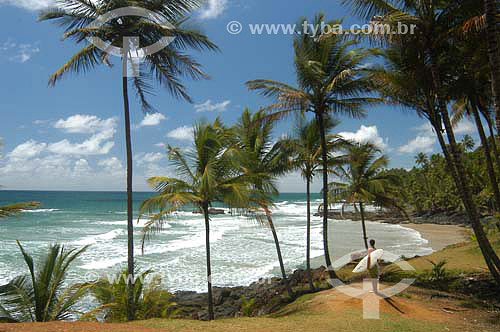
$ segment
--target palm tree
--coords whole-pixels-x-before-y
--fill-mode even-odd
[[[447,105],[451,98],[445,94],[445,83],[449,78],[450,74],[449,61],[453,54],[448,53],[452,48],[450,44],[451,38],[450,32],[461,26],[478,7],[475,1],[454,1],[437,3],[433,1],[402,1],[394,5],[389,1],[363,0],[346,0],[342,2],[352,4],[355,12],[368,19],[376,18],[377,23],[390,25],[395,32],[399,24],[416,25],[415,34],[409,35],[373,36],[393,48],[395,53],[400,53],[402,61],[397,63],[400,67],[396,77],[384,76],[378,83],[388,80],[395,83],[390,90],[378,84],[384,95],[395,95],[394,99],[406,107],[416,105],[417,112],[427,117],[434,128],[448,165],[448,169],[454,180],[467,214],[478,240],[482,253],[489,268],[496,280],[500,285],[500,259],[493,249],[480,222],[476,204],[473,200],[465,174],[465,170],[460,150],[457,143],[448,112]],[[426,83],[421,95],[409,96],[412,92],[405,88],[415,82],[398,82],[394,80],[400,78],[402,70],[410,71],[413,76]],[[444,141],[443,132],[443,124],[449,144]],[[427,73],[429,78],[422,79],[422,73]]]
[[[292,164],[296,170],[300,170],[302,178],[306,181],[306,203],[307,209],[306,232],[306,272],[309,284],[311,290],[315,290],[310,269],[310,250],[311,228],[311,209],[310,198],[311,190],[310,186],[317,173],[321,171],[321,166],[322,162],[321,139],[316,120],[306,122],[301,118],[297,123],[292,137],[282,139],[280,144],[289,148],[292,153]],[[344,162],[344,155],[333,156],[330,152],[336,152],[345,147],[346,142],[339,137],[329,134],[340,122],[328,118],[325,122],[325,130],[328,135],[329,165],[331,166],[340,164]]]
[[[456,126],[465,115],[473,119],[476,125],[480,138],[485,157],[486,165],[491,186],[495,199],[496,209],[500,209],[500,191],[491,154],[490,143],[488,142],[481,118],[481,114],[486,119],[487,123],[491,122],[489,111],[489,107],[491,103],[491,95],[489,87],[489,69],[487,63],[486,48],[483,41],[484,35],[469,33],[466,40],[457,42],[455,57],[459,59],[456,65],[457,70],[453,80],[451,81],[449,91],[455,101],[452,108],[452,124]],[[497,167],[500,167],[498,151],[492,151],[496,159],[497,157]],[[496,137],[492,136],[493,143]],[[490,124],[490,134],[492,129]]]
[[[277,103],[265,108],[274,118],[281,118],[293,113],[313,112],[318,125],[321,140],[323,171],[323,240],[325,260],[331,279],[337,279],[336,274],[332,267],[328,242],[328,167],[327,144],[325,125],[325,118],[330,114],[351,116],[357,118],[364,117],[365,111],[362,106],[380,101],[376,99],[362,96],[369,90],[370,85],[365,75],[362,65],[367,58],[372,55],[372,51],[352,48],[357,42],[347,40],[342,36],[336,34],[324,33],[317,36],[306,34],[298,34],[294,40],[295,66],[298,87],[271,80],[255,80],[246,83],[250,90],[258,90],[262,95],[274,98]],[[319,28],[326,21],[321,13],[314,19],[314,25]],[[337,21],[332,21],[331,26],[341,23]],[[307,23],[304,18],[299,26]]]
[[[357,143],[348,147],[347,165],[336,167],[336,171],[342,182],[331,182],[329,190],[331,199],[337,201],[342,200],[347,204],[353,204],[356,210],[356,204],[358,204],[361,217],[364,245],[368,250],[368,240],[365,222],[365,217],[364,204],[373,204],[379,207],[391,207],[403,211],[396,201],[397,187],[399,183],[399,179],[394,174],[384,173],[389,161],[386,155],[377,156],[381,150],[368,143]]]
[[[245,109],[235,127],[235,133],[237,141],[239,159],[244,174],[251,180],[254,187],[254,195],[255,205],[259,206],[265,215],[266,225],[270,228],[275,244],[282,277],[290,297],[293,297],[293,292],[287,278],[283,260],[278,236],[273,222],[271,208],[273,204],[272,198],[280,194],[275,185],[277,178],[285,174],[292,169],[288,159],[289,155],[288,149],[284,148],[284,144],[278,143],[272,144],[272,130],[276,121],[265,116],[264,112],[260,111],[252,115],[248,109]]]
[[[88,285],[75,285],[64,288],[63,287],[68,270],[72,262],[88,248],[67,250],[64,246],[56,245],[50,246],[47,253],[40,262],[40,268],[36,268],[32,256],[24,250],[21,244],[17,241],[25,262],[29,270],[29,274],[16,277],[7,284],[0,287],[0,298],[4,304],[0,305],[1,320],[13,322],[44,322],[62,320],[67,320],[76,314],[75,306],[87,293]]]
[[[195,79],[203,79],[208,77],[201,69],[200,65],[184,52],[189,49],[200,50],[216,50],[217,48],[208,38],[199,32],[184,28],[185,17],[202,4],[202,0],[145,1],[131,0],[103,0],[99,1],[79,0],[58,0],[55,7],[42,12],[40,16],[41,21],[52,20],[65,28],[64,39],[72,38],[78,44],[82,44],[89,38],[99,38],[110,46],[122,48],[122,87],[124,110],[126,148],[127,162],[128,259],[129,285],[129,321],[134,319],[133,291],[134,273],[133,208],[132,185],[133,169],[128,88],[129,82],[127,71],[132,67],[134,76],[130,79],[145,112],[149,112],[153,110],[147,99],[153,88],[152,82],[156,81],[167,88],[172,95],[190,102],[191,100],[184,85],[180,81],[180,77],[186,76]],[[50,77],[49,83],[52,87],[64,76],[71,72],[84,73],[102,64],[111,67],[109,53],[103,51],[93,44],[87,44],[65,64]],[[129,48],[130,38],[139,38],[141,48],[160,41],[164,37],[176,38],[167,46],[154,54],[144,54],[140,67],[129,66],[129,61],[133,60],[132,52]],[[137,16],[116,17],[97,28],[90,23],[108,12],[125,7],[140,7],[155,14],[151,19]],[[173,27],[169,29],[158,21],[167,22]]]
[[[500,133],[500,48],[499,43],[498,20],[498,1],[494,0],[484,0],[485,15],[485,19],[487,27],[486,29],[489,63],[491,74],[491,87],[493,102],[495,108],[497,133]]]
[[[158,195],[144,202],[141,207],[141,214],[152,214],[143,231],[143,243],[156,233],[162,230],[171,213],[188,204],[199,208],[204,217],[206,234],[206,259],[208,290],[208,312],[210,320],[214,319],[212,292],[210,251],[210,220],[209,209],[213,202],[221,202],[230,207],[243,208],[248,207],[250,199],[250,190],[248,182],[234,164],[233,150],[230,146],[232,139],[227,129],[217,120],[214,125],[204,124],[198,124],[194,130],[194,145],[191,151],[184,153],[179,148],[168,147],[168,156],[181,178],[153,177],[148,180],[150,185],[158,191]]]

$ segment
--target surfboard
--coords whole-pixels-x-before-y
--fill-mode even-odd
[[[368,269],[368,255],[363,258],[357,265],[353,270],[352,272],[357,273],[363,272],[373,267],[382,256],[384,251],[382,250],[384,249],[377,249],[370,254],[371,259],[370,262],[370,266]]]

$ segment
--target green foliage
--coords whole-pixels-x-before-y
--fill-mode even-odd
[[[387,156],[383,155],[379,155],[380,151],[371,144],[364,144],[356,143],[347,147],[347,155],[346,166],[339,166],[334,169],[339,176],[341,182],[333,182],[329,184],[329,192],[331,202],[345,201],[346,204],[371,203],[381,207],[395,208],[401,210],[402,209],[397,200],[400,192],[400,179],[398,175],[394,173],[385,171],[389,161]]]
[[[387,173],[399,176],[401,180],[401,188],[402,196],[399,200],[399,204],[403,204],[412,209],[418,214],[422,214],[428,212],[432,213],[447,212],[464,212],[464,207],[454,181],[448,169],[444,156],[440,154],[434,154],[429,157],[420,153],[417,157],[417,165],[410,170],[400,169],[396,169],[386,170]],[[486,167],[486,163],[483,149],[480,147],[475,150],[469,152],[463,151],[463,158],[466,170],[469,187],[473,194],[473,199],[482,211],[489,212],[493,211],[494,207],[494,198]]]
[[[162,230],[164,225],[175,211],[186,205],[195,206],[208,215],[208,207],[214,202],[219,202],[231,207],[242,209],[249,209],[252,205],[251,195],[255,192],[251,188],[249,179],[243,174],[235,154],[235,147],[234,136],[231,130],[223,126],[218,118],[213,124],[201,123],[196,126],[194,132],[194,145],[186,152],[180,149],[169,146],[168,151],[169,160],[176,170],[179,178],[170,178],[158,176],[148,179],[149,185],[157,191],[158,195],[142,203],[140,210],[142,214],[149,214],[150,218],[143,229],[143,244],[153,235]]]
[[[106,322],[123,322],[127,321],[127,280],[128,273],[126,270],[110,278],[104,278],[99,280],[90,288],[90,292],[98,302],[100,306],[82,317],[82,320],[94,320],[102,317]],[[134,295],[136,310],[136,319],[143,320],[154,318],[173,318],[177,313],[176,304],[173,300],[173,295],[166,291],[161,289],[161,279],[157,276],[151,277],[153,271],[149,270],[136,276],[134,287]]]
[[[60,1],[57,7],[53,7],[42,11],[39,17],[40,21],[51,21],[65,28],[63,39],[72,39],[79,45],[85,45],[65,64],[50,77],[49,84],[54,85],[65,76],[71,73],[84,73],[101,65],[112,66],[110,55],[93,44],[87,44],[87,38],[99,38],[106,43],[115,47],[122,47],[124,37],[137,37],[143,47],[157,41],[166,36],[173,37],[174,41],[164,48],[153,54],[145,55],[143,64],[136,71],[131,81],[144,110],[149,112],[153,110],[146,97],[152,93],[153,85],[155,81],[166,88],[173,96],[191,101],[185,87],[181,82],[180,77],[188,77],[194,79],[205,79],[209,77],[201,70],[201,65],[185,52],[189,50],[201,51],[208,50],[218,50],[217,46],[199,31],[187,27],[185,23],[187,17],[195,10],[201,6],[203,2],[198,0],[148,1],[124,0],[117,1],[109,0],[102,0],[97,2],[81,1]],[[152,20],[138,16],[116,17],[98,27],[89,24],[102,14],[124,7],[137,7],[154,12],[156,19]],[[156,22],[169,22],[173,27],[172,29]]]
[[[65,278],[71,263],[88,248],[67,250],[64,246],[56,245],[50,246],[46,255],[40,261],[36,266],[32,256],[25,251],[21,244],[17,242],[30,273],[18,276],[5,285],[0,286],[0,315],[12,321],[25,322],[41,322],[66,320],[80,313],[75,308],[78,302],[87,294],[88,286],[80,284],[64,287]]]
[[[243,295],[241,298],[241,311],[243,315],[247,317],[251,317],[256,307],[256,302],[255,298],[252,298],[248,299]]]

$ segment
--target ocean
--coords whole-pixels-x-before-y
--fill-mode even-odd
[[[37,201],[43,203],[40,208],[0,221],[0,285],[17,275],[28,272],[15,241],[19,240],[28,252],[32,253],[35,259],[45,252],[49,244],[57,242],[72,248],[90,245],[89,249],[74,263],[67,283],[89,281],[99,276],[122,270],[127,264],[126,217],[126,194],[122,192],[74,192],[0,191],[0,206],[16,202]],[[206,291],[205,248],[204,222],[202,216],[189,211],[180,211],[173,216],[162,232],[146,243],[144,253],[141,255],[141,230],[146,218],[134,224],[137,267],[142,270],[151,269],[161,274],[164,285],[170,291],[185,290]],[[216,286],[228,286],[247,285],[259,279],[279,275],[277,256],[270,230],[249,218],[226,214],[212,216],[211,227],[212,282]],[[280,242],[286,268],[290,271],[304,266],[306,233],[306,195],[299,193],[284,193],[276,198],[273,217]],[[377,239],[378,247],[406,257],[429,254],[432,250],[418,232],[401,226],[369,222],[367,226],[369,237]],[[360,222],[345,220],[331,220],[330,224],[331,236],[330,244],[333,260],[363,247]],[[312,257],[319,257],[323,255],[321,217],[312,217]],[[135,216],[141,203],[154,193],[134,193]],[[312,194],[312,211],[316,211],[320,201],[320,194]]]

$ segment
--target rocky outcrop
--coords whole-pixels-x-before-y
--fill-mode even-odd
[[[226,318],[240,316],[242,311],[242,298],[254,299],[253,311],[252,315],[256,316],[261,315],[265,315],[274,312],[293,300],[287,296],[286,286],[281,278],[274,277],[269,279],[260,279],[248,286],[226,287],[214,287],[213,291],[214,313],[216,318]],[[188,291],[179,291],[174,294],[175,301],[180,309],[180,317],[204,320],[208,319],[207,304],[207,293],[200,293]],[[292,287],[303,285],[307,290],[307,276],[304,270],[295,270],[289,277],[289,281]],[[325,267],[312,270],[313,281],[325,281],[327,277],[327,272]]]
[[[221,215],[225,214],[225,213],[224,209],[210,208],[209,210],[209,214],[212,215]],[[199,211],[193,211],[194,214],[200,214],[203,212]]]

